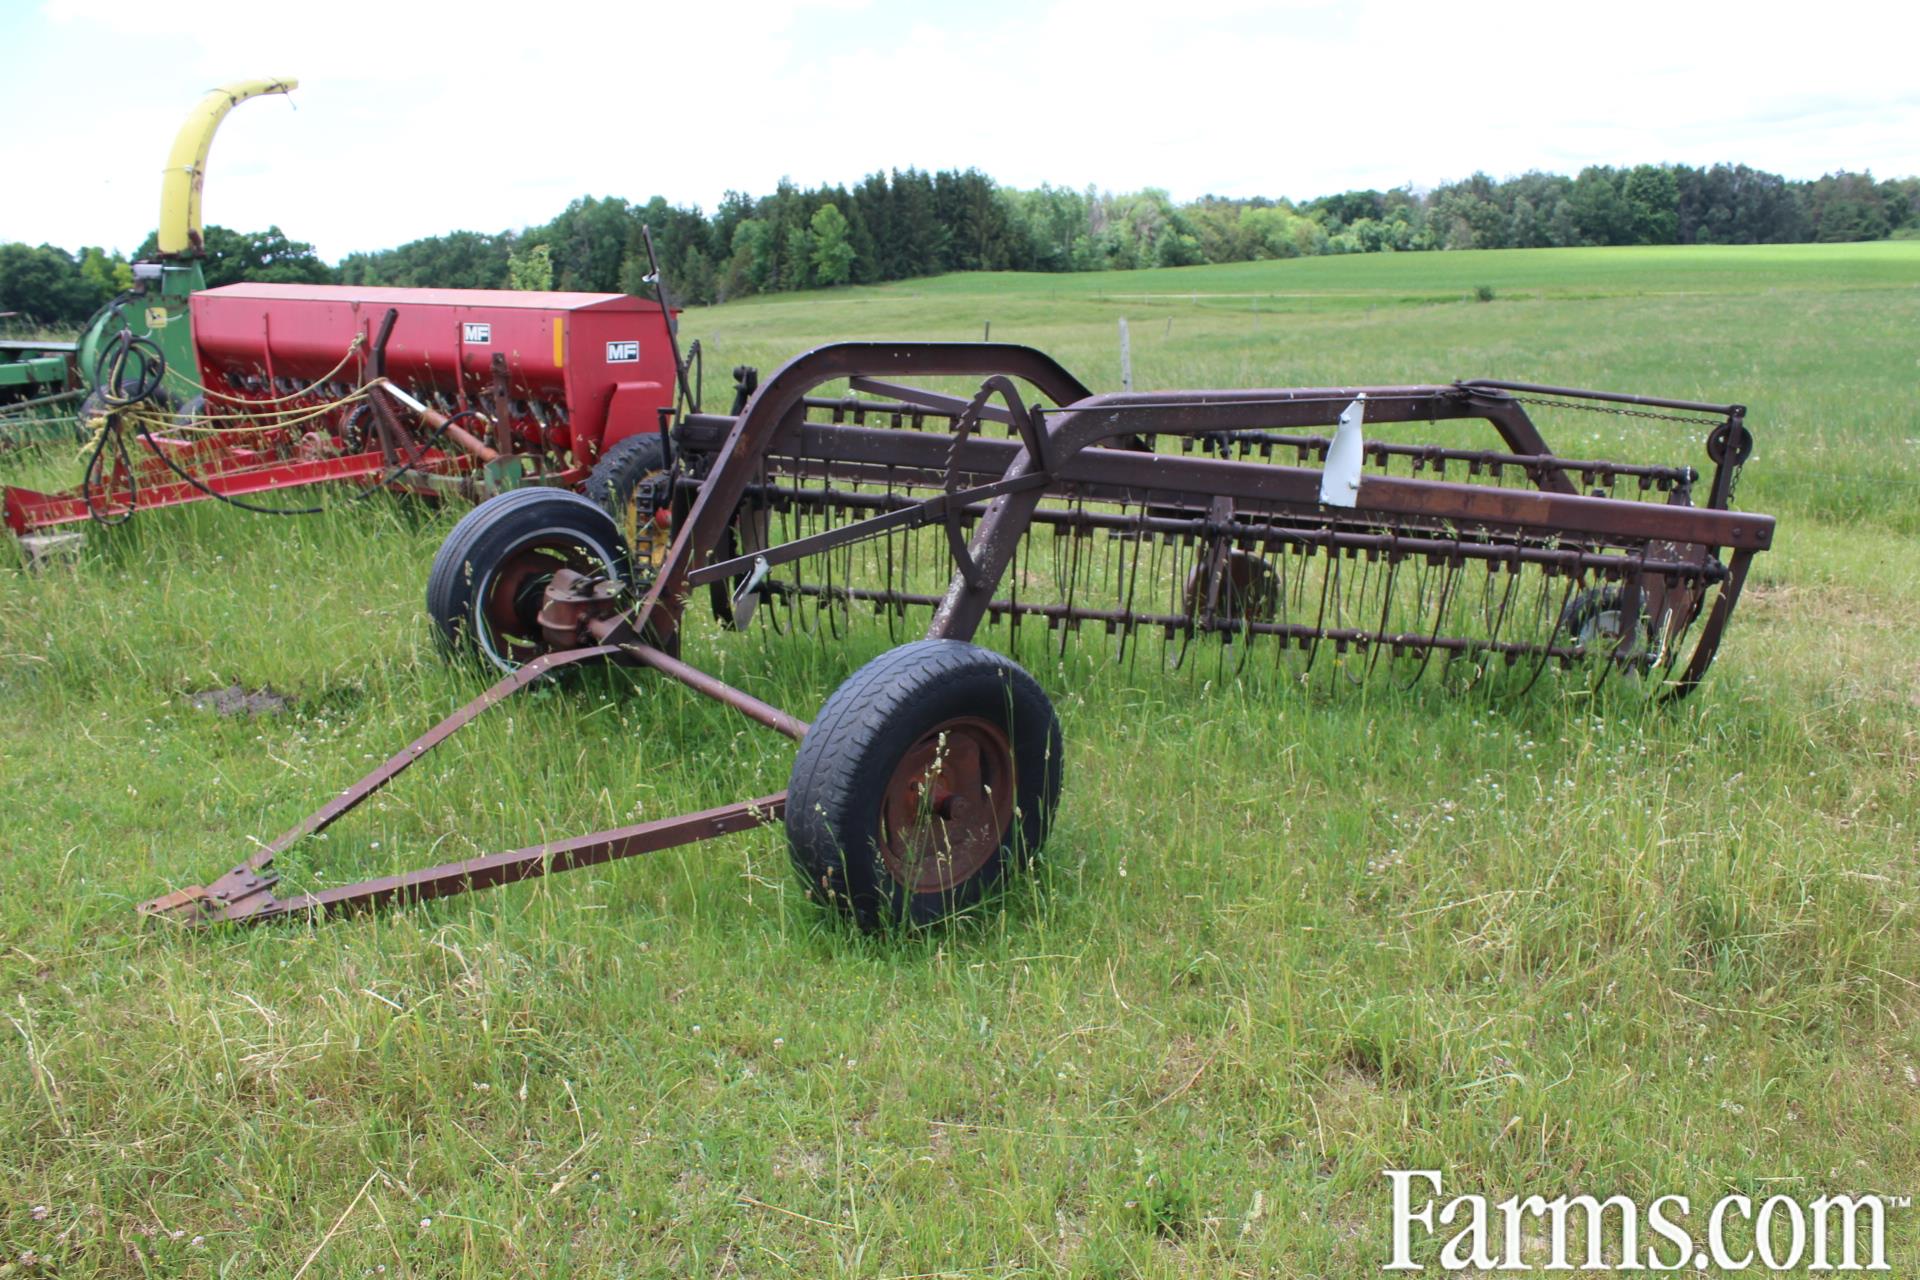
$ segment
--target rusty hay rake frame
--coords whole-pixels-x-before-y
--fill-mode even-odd
[[[966,904],[1043,840],[1059,788],[1059,728],[1037,686],[1011,662],[971,646],[983,623],[1034,618],[1066,635],[1090,622],[1127,640],[1142,629],[1175,640],[1270,641],[1310,663],[1322,652],[1365,672],[1384,660],[1422,674],[1435,659],[1482,677],[1504,664],[1528,688],[1550,667],[1582,663],[1664,700],[1693,690],[1713,661],[1754,555],[1771,546],[1773,518],[1732,509],[1735,480],[1753,445],[1743,407],[1487,380],[1431,385],[1093,394],[1049,356],[1027,347],[985,343],[846,342],[800,354],[760,384],[744,370],[733,413],[662,417],[659,467],[619,498],[619,522],[574,494],[526,488],[483,503],[448,536],[428,591],[437,622],[456,644],[477,642],[505,673],[498,683],[214,882],[143,903],[146,915],[183,923],[250,922],[441,897],[668,848],[783,820],[807,887],[868,923],[936,919]],[[605,659],[653,669],[802,744],[790,789],[710,809],[310,893],[278,897],[275,858],[345,815],[481,713],[560,668]],[[810,725],[707,674],[678,656],[688,605],[706,587],[725,626],[784,609],[930,611],[924,641],[885,654],[849,679]],[[1538,403],[1701,425],[1712,470],[1701,506],[1694,468],[1561,457],[1549,450],[1527,409]],[[1367,441],[1351,428],[1468,421],[1490,423],[1502,447],[1483,449]],[[890,548],[917,529],[944,549],[915,582],[888,557],[883,587],[844,581],[858,548]],[[1067,557],[1043,599],[1020,557],[1048,525]],[[843,565],[843,581],[781,581],[808,562]],[[897,380],[967,379],[970,398]],[[1080,591],[1099,576],[1108,600]]]

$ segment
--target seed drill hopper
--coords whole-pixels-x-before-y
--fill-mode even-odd
[[[134,284],[99,310],[70,349],[34,343],[17,362],[0,346],[0,409],[43,409],[77,399],[82,451],[79,483],[58,491],[0,484],[0,518],[24,539],[83,523],[120,524],[141,511],[209,500],[274,515],[318,514],[341,502],[285,492],[315,486],[358,485],[360,498],[387,488],[476,499],[527,483],[597,488],[596,467],[624,474],[645,461],[651,443],[621,446],[633,435],[656,436],[661,409],[699,394],[698,343],[679,359],[670,304],[618,294],[243,282],[206,289],[201,198],[212,141],[223,118],[242,101],[290,92],[298,82],[285,78],[232,83],[209,93],[188,117],[176,138],[163,181],[155,256],[133,265]]]
[[[1005,655],[973,643],[985,630],[1042,628],[1049,644],[1102,635],[1116,662],[1281,664],[1308,677],[1511,687],[1614,685],[1651,700],[1686,695],[1711,665],[1754,555],[1771,545],[1773,518],[1733,509],[1734,482],[1753,445],[1743,407],[1492,381],[1426,385],[1094,394],[1045,353],[1018,345],[850,341],[807,351],[761,382],[742,369],[732,414],[683,413],[662,429],[647,466],[599,497],[530,487],[485,501],[451,530],[428,576],[428,608],[445,642],[499,668],[499,682],[220,879],[145,903],[148,915],[186,923],[254,922],[461,893],[784,821],[793,860],[810,893],[869,927],[934,921],[971,905],[1042,845],[1060,794],[1061,728],[1040,685]],[[665,675],[800,743],[787,790],[696,812],[306,894],[281,896],[272,865],[282,850],[332,824],[476,716],[562,667],[610,660]],[[702,595],[726,626],[765,626],[836,635],[858,609],[922,632],[851,674],[809,724],[705,673],[682,650]],[[1700,430],[1708,469],[1555,454],[1534,424],[1536,412],[1606,412],[1645,431]],[[1419,425],[1446,443],[1402,443]]]

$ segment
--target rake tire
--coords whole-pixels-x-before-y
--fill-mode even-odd
[[[1559,627],[1565,636],[1599,652],[1598,640],[1608,642],[1609,651],[1624,645],[1627,639],[1620,634],[1620,615],[1625,601],[1625,592],[1618,586],[1610,586],[1586,588],[1575,595],[1563,609]],[[1652,644],[1655,622],[1643,614],[1639,621],[1642,644]],[[1607,615],[1613,615],[1612,630],[1605,630]]]
[[[586,496],[600,505],[618,522],[625,515],[637,489],[650,477],[663,472],[666,466],[665,450],[659,435],[651,433],[642,433],[623,438],[604,453],[590,471],[584,486]],[[649,503],[648,516],[669,496],[663,492],[659,495],[660,501]]]
[[[520,557],[547,549],[573,554],[584,566],[629,580],[629,552],[611,516],[595,502],[566,490],[535,487],[518,489],[492,497],[466,514],[451,530],[436,553],[427,579],[426,604],[444,650],[451,654],[472,654],[502,672],[510,672],[538,653],[536,649],[519,656],[487,631],[485,606],[496,576]],[[516,625],[526,627],[533,617],[526,606],[516,610]],[[521,602],[537,611],[536,598]],[[566,563],[555,554],[555,568]]]
[[[1034,678],[1005,656],[955,640],[925,640],[893,648],[859,668],[828,698],[803,740],[792,770],[785,816],[790,855],[810,897],[846,913],[864,930],[932,925],[976,904],[1037,852],[1048,834],[1058,802],[1062,776],[1062,732],[1051,703]],[[914,791],[923,797],[919,815],[902,822],[902,799]],[[951,781],[956,784],[937,815],[925,805]],[[927,862],[927,843],[942,850]]]

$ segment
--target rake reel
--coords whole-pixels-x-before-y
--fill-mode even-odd
[[[648,483],[625,491],[614,509],[557,489],[522,489],[482,503],[448,535],[429,578],[429,607],[443,639],[500,670],[500,682],[221,879],[144,903],[144,913],[184,923],[247,922],[438,897],[644,853],[784,820],[794,863],[810,893],[869,927],[936,921],[977,901],[1043,844],[1062,786],[1061,729],[1042,688],[1012,660],[973,643],[983,627],[1040,627],[1061,649],[1084,632],[1106,633],[1116,660],[1181,667],[1203,648],[1225,663],[1273,662],[1308,677],[1531,689],[1545,677],[1619,683],[1654,701],[1683,697],[1711,666],[1754,554],[1770,547],[1774,519],[1732,509],[1734,483],[1753,446],[1743,407],[1493,381],[1433,385],[1093,394],[1044,353],[1013,345],[861,342],[827,345],[791,360],[762,385],[743,369],[733,414],[683,413],[647,455]],[[476,716],[559,667],[608,660],[654,669],[801,743],[786,793],[299,896],[276,897],[275,856],[348,812]],[[880,615],[901,643],[849,676],[809,725],[681,660],[688,609],[704,587],[722,624],[840,637],[857,609]],[[1561,456],[1548,450],[1528,407],[1703,428],[1710,477],[1692,467]],[[1412,423],[1448,431],[1446,445],[1402,442]]]

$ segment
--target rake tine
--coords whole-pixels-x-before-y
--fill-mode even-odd
[[[1410,691],[1423,676],[1431,662],[1437,640],[1443,627],[1454,581],[1453,570],[1443,567],[1435,593],[1433,624],[1429,633],[1421,643],[1422,657],[1419,665],[1407,686]],[[1429,577],[1436,566],[1429,559],[1423,579]],[[1424,619],[1425,611],[1424,604],[1421,613]]]
[[[1184,584],[1192,579],[1192,575],[1198,568],[1198,551],[1196,546],[1193,568],[1185,568],[1184,541],[1172,548],[1174,573],[1169,580],[1169,587],[1173,593],[1169,599],[1169,614],[1179,612],[1186,619],[1180,630],[1180,643],[1170,669],[1177,672],[1183,668],[1186,656],[1193,637],[1194,614],[1198,603],[1197,594],[1184,591]]]
[[[1322,574],[1318,609],[1312,631],[1306,662],[1307,671],[1311,673],[1326,627],[1326,617],[1330,594],[1336,590],[1341,573],[1339,556],[1330,542],[1327,551],[1328,562]],[[1330,523],[1327,528],[1330,535],[1334,527]]]
[[[1668,659],[1664,670],[1669,676],[1680,664],[1680,659],[1687,651],[1687,639],[1692,635],[1705,611],[1699,605],[1707,593],[1704,589],[1696,597],[1695,605],[1681,623],[1676,633],[1667,643]]]
[[[834,593],[833,580],[834,556],[831,552],[820,557],[822,564],[822,582],[819,608],[823,613],[828,630],[833,639],[838,640],[842,638],[839,626],[838,611],[833,606]]]
[[[1079,532],[1076,526],[1070,524],[1056,527],[1065,529],[1068,542],[1065,607],[1065,614],[1060,618],[1058,656],[1064,659],[1068,644],[1074,612],[1075,597],[1079,586],[1080,542]]]
[[[1521,580],[1519,573],[1515,567],[1506,573],[1498,604],[1494,606],[1491,620],[1487,633],[1490,644],[1497,646],[1500,640]],[[1488,560],[1484,590],[1490,598],[1493,590],[1493,583],[1500,567],[1496,561]]]
[[[1137,624],[1134,609],[1147,510],[1144,501],[1140,506],[1131,543],[1130,567],[1128,571],[1119,654],[1120,660],[1128,662],[1130,674],[1136,666],[1139,644],[1129,643],[1136,639]]]
[[[1102,594],[1111,599],[1119,599],[1119,590],[1127,578],[1127,550],[1120,530],[1105,530],[1106,539],[1100,552],[1100,579],[1102,583]],[[1124,623],[1108,622],[1105,629],[1112,636]]]
[[[897,575],[896,535],[891,532],[883,540],[883,570],[885,589],[889,597],[883,608],[886,622],[889,644],[895,646],[899,644],[899,622],[893,598],[903,593],[908,587]],[[895,494],[893,472],[889,469],[885,493],[890,500]],[[903,536],[911,537],[911,531],[907,531]]]
[[[793,561],[793,570],[795,586],[794,615],[796,633],[817,639],[819,634],[819,612],[817,595],[807,589],[803,560]],[[810,520],[814,508],[809,505],[796,505],[792,511],[795,538],[810,536],[816,531]]]
[[[1376,628],[1376,638],[1366,669],[1366,676],[1370,679],[1378,664],[1382,651],[1387,647],[1384,641],[1389,632],[1389,622],[1393,599],[1393,593],[1401,558],[1392,550],[1391,541],[1387,552],[1388,558],[1385,583],[1382,591],[1380,619]]]
[[[1356,595],[1356,602],[1352,612],[1353,630],[1362,630],[1361,624],[1365,621],[1365,609],[1368,584],[1374,575],[1373,562],[1370,558],[1362,558],[1359,585]],[[1348,670],[1348,664],[1340,664],[1340,671],[1352,686],[1357,687],[1363,683],[1371,667],[1371,662],[1357,675]],[[1345,628],[1348,622],[1343,600],[1341,605],[1339,626]]]
[[[1010,651],[1018,652],[1018,633],[1021,614],[1020,601],[1020,591],[1031,572],[1032,538],[1023,538],[1016,548],[1010,567],[1009,598],[1010,608],[1007,615]]]
[[[1522,696],[1531,691],[1551,661],[1551,653],[1558,630],[1557,620],[1564,613],[1564,605],[1551,615],[1556,621],[1552,623],[1544,639],[1535,646],[1537,657],[1532,670],[1517,696]],[[1543,606],[1551,596],[1551,579],[1541,575],[1539,598]],[[1536,609],[1536,618],[1547,616]]]

